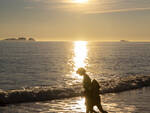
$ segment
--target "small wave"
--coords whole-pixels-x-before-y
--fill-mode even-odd
[[[0,90],[0,106],[1,106],[9,104],[19,103],[26,102],[43,101],[57,99],[73,97],[78,96],[82,96],[81,85],[76,85],[72,86],[64,88],[60,88],[42,87],[37,87],[24,89],[18,90],[7,90],[9,91]],[[127,76],[129,77],[125,77],[112,79],[108,81],[101,81],[99,82],[101,87],[100,93],[102,94],[107,93],[115,93],[124,91],[134,89],[141,88],[145,86],[150,86],[150,76]]]
[[[121,78],[112,79],[108,81],[100,81],[101,88],[100,92],[101,94],[108,93],[116,93],[125,91],[129,90],[136,89],[148,86],[150,86],[150,76],[139,75],[135,75],[135,76],[119,77]]]
[[[76,91],[72,88],[63,88],[59,89],[61,88],[56,89],[45,87],[47,88],[43,88],[37,87],[39,88],[32,88],[19,90],[15,90],[3,91],[1,89],[0,94],[0,106],[4,106],[4,105],[17,103],[28,102],[41,101],[57,99],[64,98],[79,96],[80,93],[78,92],[74,92]]]

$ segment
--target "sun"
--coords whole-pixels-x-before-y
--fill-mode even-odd
[[[87,0],[73,0],[74,3],[87,3],[89,1]]]

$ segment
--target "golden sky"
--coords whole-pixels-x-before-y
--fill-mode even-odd
[[[150,0],[1,0],[0,3],[0,39],[6,38],[23,36],[28,37],[33,37],[39,40],[80,40],[101,41],[103,40],[108,41],[122,40],[121,39],[137,41],[138,40],[150,40],[150,31],[149,33],[150,25]]]

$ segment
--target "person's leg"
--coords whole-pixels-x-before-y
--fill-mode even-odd
[[[105,111],[102,107],[101,103],[101,99],[99,95],[98,99],[97,106],[100,112],[105,113],[107,113],[107,111]]]
[[[86,95],[85,97],[85,101],[86,109],[86,113],[89,113],[90,112],[89,99]]]
[[[86,113],[93,113],[94,112],[95,113],[95,111],[94,111],[92,106],[89,100],[87,101],[86,102]]]
[[[97,113],[95,110],[94,111],[92,106],[86,106],[86,113]]]
[[[89,107],[90,113],[99,113],[94,110],[93,109],[94,105],[93,100],[91,97],[89,100]]]
[[[86,113],[98,113],[94,110],[93,109],[93,105],[91,99],[89,98],[87,99],[86,97]]]
[[[100,112],[105,113],[107,113],[107,111],[103,110],[103,109],[101,105],[97,105],[98,108]]]

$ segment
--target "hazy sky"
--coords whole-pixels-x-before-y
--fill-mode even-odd
[[[12,37],[20,37],[18,36],[33,37],[39,40],[97,40],[118,40],[122,39],[131,40],[150,40],[150,0],[89,0],[85,3],[77,3],[76,0],[0,0],[0,39]]]

